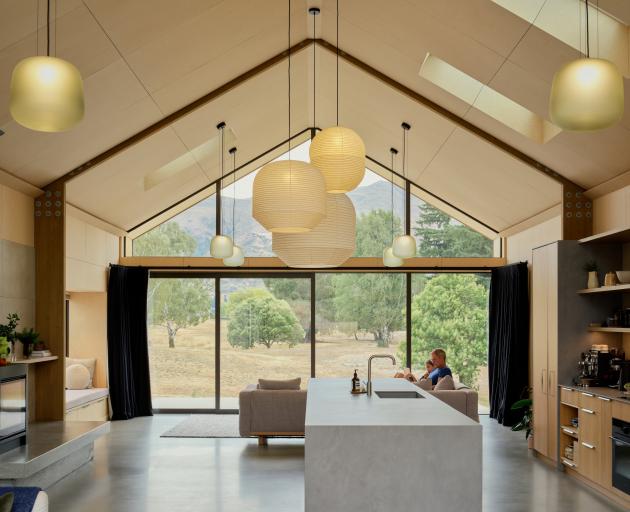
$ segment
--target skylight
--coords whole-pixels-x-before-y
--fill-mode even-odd
[[[421,77],[429,81],[482,112],[534,141],[542,144],[547,142],[562,130],[521,105],[439,58],[428,53],[418,73]]]
[[[586,17],[585,2],[580,0],[491,0],[497,4],[516,15],[557,39],[581,52],[586,54]],[[630,38],[630,31],[628,25],[599,8],[592,1],[589,5],[590,56],[608,59],[613,62],[618,68],[621,74],[630,78],[628,42]]]

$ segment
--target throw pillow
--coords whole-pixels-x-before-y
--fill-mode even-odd
[[[66,370],[70,366],[77,364],[80,364],[86,367],[89,372],[90,378],[88,388],[92,388],[96,362],[96,358],[66,358]]]
[[[0,512],[11,512],[14,500],[14,494],[9,492],[1,496],[0,497]]]
[[[431,391],[433,387],[432,385],[432,381],[428,379],[421,379],[415,384],[422,389],[427,391]]]
[[[435,391],[446,390],[455,390],[455,386],[454,383],[452,376],[448,375],[438,380],[440,381],[435,385],[434,389]]]
[[[258,382],[258,388],[262,390],[300,390],[301,378],[294,378],[296,379],[281,380],[259,379]]]
[[[84,365],[78,364],[70,365],[66,370],[66,389],[73,390],[79,390],[88,388],[90,383],[90,377],[89,370]]]

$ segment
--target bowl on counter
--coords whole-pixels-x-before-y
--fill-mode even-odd
[[[616,274],[620,284],[630,284],[630,271],[616,271]]]

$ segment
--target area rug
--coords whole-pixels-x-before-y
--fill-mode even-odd
[[[162,434],[161,437],[187,438],[240,438],[239,431],[239,416],[236,414],[196,414],[190,416],[172,428]]]

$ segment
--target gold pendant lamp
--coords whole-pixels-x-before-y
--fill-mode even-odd
[[[615,124],[622,118],[624,110],[624,88],[623,79],[616,66],[608,60],[590,57],[589,24],[589,6],[586,0],[586,57],[575,60],[568,63],[555,73],[551,88],[549,107],[551,121],[562,129],[570,131],[590,131],[603,129]]]
[[[213,258],[228,258],[232,256],[234,247],[233,241],[230,237],[223,235],[223,225],[222,202],[219,203],[217,213],[220,218],[218,219],[217,226],[219,232],[211,239],[210,248],[210,253]],[[223,185],[224,169],[224,130],[226,125],[225,122],[220,122],[216,128],[220,130],[221,138],[220,150],[221,154],[221,179],[217,184],[218,196],[218,200],[221,201],[220,197]]]
[[[59,58],[50,56],[50,0],[47,0],[47,56],[35,56],[22,59],[14,68],[11,76],[9,108],[11,115],[16,122],[32,130],[46,132],[60,132],[70,129],[83,119],[85,109],[82,77],[78,69],[71,63]]]
[[[366,151],[364,143],[359,135],[351,129],[339,125],[339,4],[337,0],[337,34],[336,57],[336,89],[337,93],[336,110],[336,126],[324,129],[315,136],[309,149],[310,160],[322,173],[326,182],[326,192],[331,193],[346,193],[356,188],[361,182],[365,174],[366,156]]]
[[[394,159],[398,152],[394,147],[390,148],[391,160],[391,229],[392,245],[394,240]],[[402,258],[395,256],[391,245],[383,250],[383,264],[387,267],[398,267],[402,266],[404,262]]]
[[[416,239],[410,235],[410,227],[405,221],[405,228],[406,234],[395,237],[392,246],[392,254],[396,257],[405,259],[415,257],[416,253]],[[408,123],[404,122],[402,123],[403,133],[403,176],[406,180],[406,168],[407,146],[407,134],[411,127]],[[409,219],[409,213],[405,211],[406,219]]]
[[[289,159],[272,162],[262,167],[254,179],[252,209],[253,216],[264,228],[273,233],[302,233],[310,231],[322,221],[326,213],[326,191],[324,178],[317,168],[305,162],[290,159],[291,143],[291,1],[288,0],[289,21],[288,26],[288,131]]]
[[[240,247],[236,245],[235,216],[236,190],[236,156],[237,148],[233,146],[229,151],[233,159],[233,190],[232,213],[232,234],[233,250],[232,255],[222,259],[224,264],[225,265],[231,267],[239,267],[243,265],[244,261],[244,255]]]

